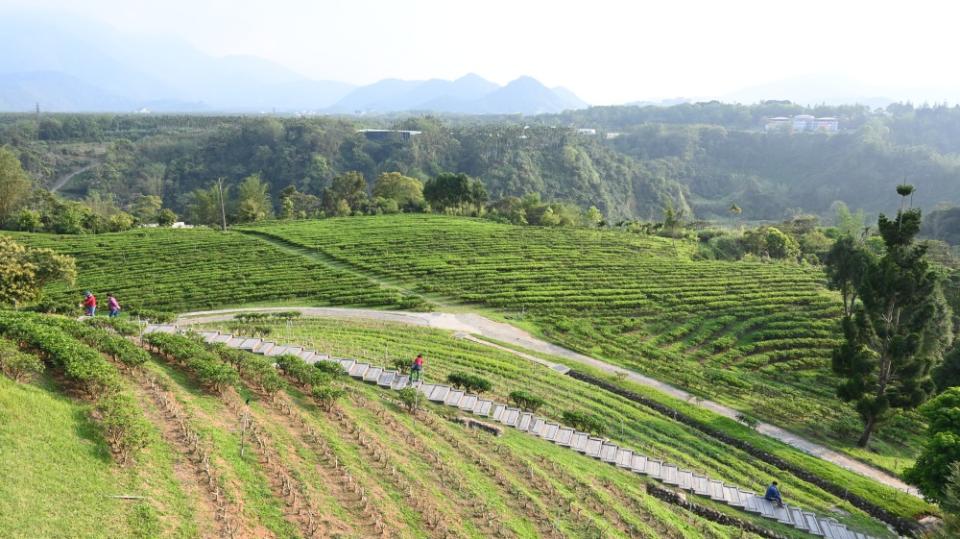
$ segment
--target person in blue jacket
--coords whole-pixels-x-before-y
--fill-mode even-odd
[[[782,498],[777,485],[778,485],[777,481],[773,481],[769,487],[768,487],[765,495],[765,499],[771,502],[776,503],[779,507],[783,507]]]

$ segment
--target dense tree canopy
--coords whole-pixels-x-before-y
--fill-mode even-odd
[[[952,387],[922,406],[920,410],[928,422],[928,436],[923,450],[916,462],[905,474],[905,478],[913,484],[918,486],[926,497],[939,501],[943,499],[945,487],[949,478],[951,465],[960,462],[960,387]]]
[[[30,178],[23,170],[17,156],[9,149],[5,147],[0,147],[0,224],[12,216],[14,211],[28,194],[31,186]]]
[[[52,282],[63,280],[72,283],[76,276],[75,261],[70,257],[59,254],[49,249],[28,248],[16,242],[8,236],[0,236],[0,251],[3,255],[0,259],[0,305],[15,306],[35,301],[40,298],[43,287]]]
[[[864,252],[862,246],[848,241],[838,242],[828,259],[830,283],[843,292],[845,312],[842,322],[844,341],[833,353],[833,371],[843,379],[837,393],[842,399],[854,403],[864,423],[864,431],[858,442],[861,447],[866,446],[876,426],[888,417],[892,409],[917,407],[935,390],[930,371],[941,361],[944,347],[930,344],[942,337],[937,322],[938,279],[924,258],[926,247],[915,242],[921,220],[919,209],[900,210],[892,221],[881,214],[877,224],[885,246],[884,255],[876,259]]]

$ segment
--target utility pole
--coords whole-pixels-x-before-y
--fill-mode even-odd
[[[225,205],[223,189],[223,178],[219,177],[217,181],[218,185],[219,194],[221,210],[222,224],[222,230],[225,231],[227,227],[225,209]]]

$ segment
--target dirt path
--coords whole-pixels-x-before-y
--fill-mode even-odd
[[[64,175],[58,178],[50,189],[50,193],[55,193],[76,176],[89,170],[101,162],[95,160],[80,168]]]
[[[565,367],[539,358],[470,336],[475,335],[503,342],[533,352],[552,355],[592,367],[610,374],[623,373],[630,381],[656,389],[671,396],[707,409],[715,413],[735,420],[739,412],[733,408],[708,400],[698,398],[688,392],[657,380],[536,338],[524,330],[471,313],[413,312],[327,307],[280,307],[274,308],[232,309],[186,313],[177,320],[179,324],[203,323],[230,320],[235,312],[300,311],[303,316],[344,319],[364,319],[407,324],[448,330],[464,334],[471,341],[511,353],[562,372]],[[757,431],[807,453],[884,484],[919,497],[918,491],[895,476],[769,423],[759,422],[756,427]]]

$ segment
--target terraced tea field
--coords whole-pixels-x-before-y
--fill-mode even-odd
[[[737,448],[703,436],[701,432],[677,422],[668,416],[580,382],[539,365],[467,340],[455,338],[445,331],[377,321],[342,321],[322,319],[303,319],[284,323],[273,323],[269,339],[277,342],[292,343],[340,357],[356,358],[380,365],[391,365],[395,359],[407,360],[422,352],[427,358],[426,381],[441,384],[452,371],[478,375],[492,382],[493,388],[484,396],[509,403],[511,391],[524,390],[546,401],[537,413],[560,421],[563,411],[572,410],[594,414],[602,419],[607,437],[618,443],[641,450],[646,454],[721,480],[759,491],[775,476],[788,491],[791,502],[828,514],[839,508],[861,516],[851,518],[852,527],[869,526],[866,516],[847,502],[810,483],[763,462]],[[793,456],[795,461],[849,490],[901,516],[910,518],[927,510],[928,506],[915,498],[807,457]],[[240,334],[251,334],[254,328],[244,323],[223,322],[206,324],[202,327]]]
[[[319,260],[330,260],[422,294],[480,306],[575,350],[636,370],[843,449],[888,468],[897,470],[909,463],[918,431],[913,417],[895,421],[879,432],[872,451],[858,451],[849,445],[860,425],[853,410],[835,398],[835,383],[829,371],[829,353],[837,341],[838,299],[825,288],[822,272],[809,266],[767,263],[692,261],[690,244],[620,232],[518,227],[478,220],[428,215],[400,215],[268,224],[250,230],[312,253]]]
[[[347,393],[330,412],[321,410],[294,379],[284,378],[277,392],[266,390],[252,376],[245,356],[224,356],[219,368],[236,368],[233,385],[217,390],[202,382],[204,367],[197,362],[218,363],[216,349],[181,357],[171,345],[134,367],[110,360],[117,372],[115,390],[133,396],[133,413],[146,420],[147,444],[125,467],[113,463],[102,435],[109,426],[55,361],[47,364],[47,375],[18,384],[0,376],[0,447],[6,456],[0,464],[6,480],[0,483],[0,527],[7,535],[27,537],[465,537],[756,537],[736,524],[722,525],[648,494],[644,478],[511,430],[497,437],[450,422],[444,409],[430,405],[415,415],[403,410],[389,390],[347,379],[336,381]],[[513,370],[506,357],[486,357],[480,350],[470,351],[446,333],[402,336],[407,327],[375,332],[393,341],[405,352],[425,343],[433,351],[462,349],[457,363],[430,362],[438,375],[448,368],[477,364],[477,372],[496,374],[497,391],[529,381],[536,392],[552,381],[524,368]],[[630,425],[623,436],[650,440],[650,449],[667,453],[669,444],[658,436],[680,435],[683,448],[696,448],[696,436],[666,429],[664,419],[635,417],[651,425]],[[881,534],[883,530],[841,500],[825,498],[801,484],[791,485],[787,493],[822,508],[833,503],[850,511],[849,522]],[[27,335],[35,327],[6,317],[1,334],[22,344],[21,351],[32,354],[48,344]],[[737,456],[718,452],[706,462],[728,474],[766,474],[770,471],[736,463]],[[729,516],[793,537],[803,537],[795,529],[727,508]],[[610,399],[597,400],[578,394],[577,407],[614,406],[612,418],[631,413],[628,406]],[[64,336],[56,341],[95,363],[96,350]],[[297,323],[295,331],[324,338],[324,330]],[[72,322],[35,319],[46,327],[72,327]],[[371,334],[370,328],[359,325],[351,332]]]
[[[123,233],[81,236],[60,236],[44,234],[11,234],[16,240],[32,246],[52,248],[77,259],[79,277],[75,286],[52,285],[46,294],[68,306],[81,302],[83,290],[92,290],[105,302],[107,293],[113,292],[127,308],[138,307],[172,312],[219,306],[281,301],[289,298],[316,304],[396,307],[401,299],[395,291],[387,290],[368,280],[286,252],[255,238],[232,232],[223,233],[204,229],[191,230],[143,229]]]

